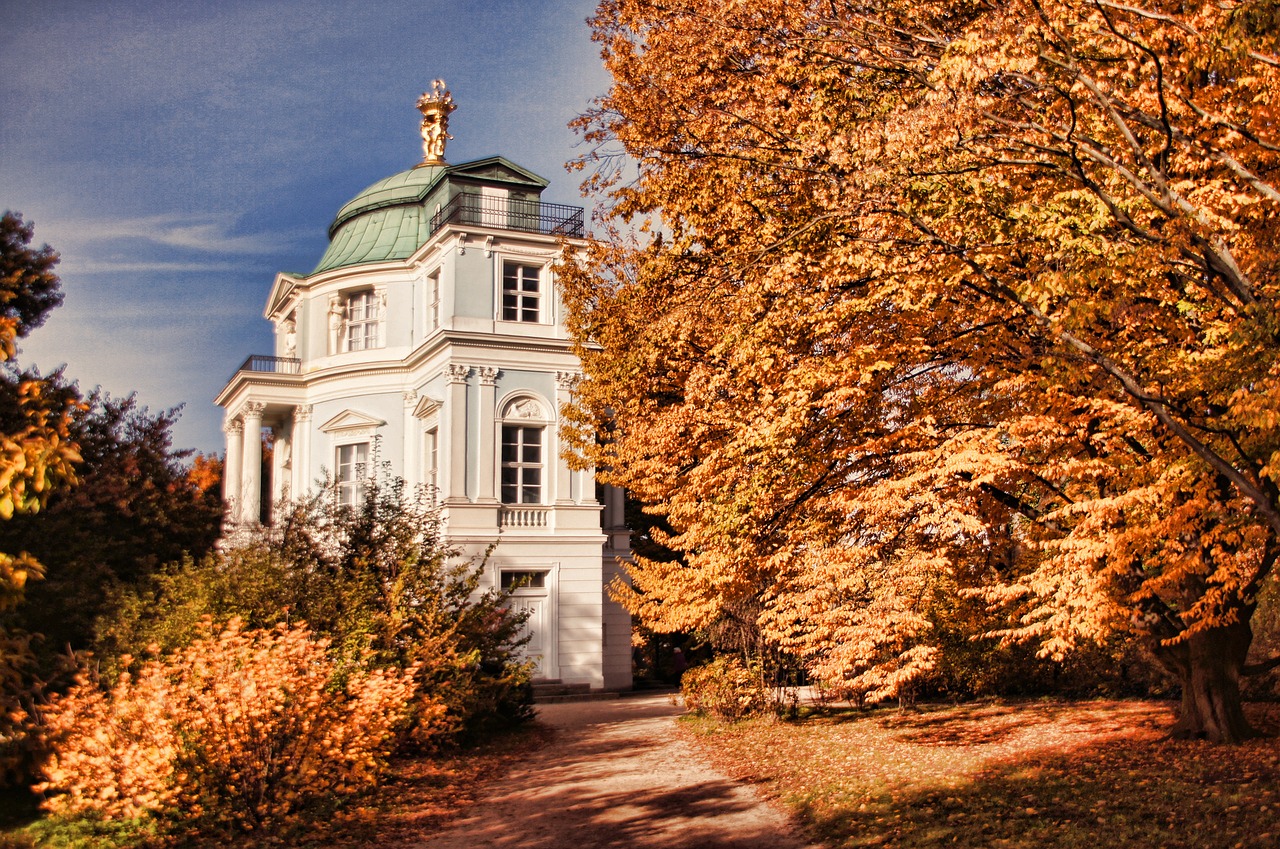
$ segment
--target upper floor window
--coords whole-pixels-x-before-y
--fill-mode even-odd
[[[540,276],[542,271],[540,267],[505,261],[503,268],[501,304],[501,318],[505,321],[512,321],[536,323],[541,321],[541,306],[542,296]]]
[[[362,491],[367,474],[369,443],[362,442],[337,446],[335,481],[339,505],[356,506],[360,504]]]
[[[542,504],[543,451],[542,446],[543,428],[523,425],[502,425],[501,465],[501,502],[508,504]]]
[[[428,332],[434,331],[441,326],[441,276],[439,270],[427,278],[428,288],[427,293],[427,328]]]
[[[353,293],[347,298],[345,310],[345,351],[358,351],[381,347],[382,306],[379,294],[371,290]]]

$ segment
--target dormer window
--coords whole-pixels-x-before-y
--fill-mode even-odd
[[[503,321],[538,323],[542,321],[541,309],[542,299],[540,267],[513,262],[504,262],[503,269],[501,307],[501,317]]]

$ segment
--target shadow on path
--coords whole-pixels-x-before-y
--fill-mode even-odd
[[[539,721],[554,730],[553,740],[482,791],[481,797],[464,818],[455,821],[444,831],[416,845],[425,849],[481,849],[485,847],[551,847],[571,849],[624,846],[645,849],[799,849],[811,846],[794,832],[788,820],[748,785],[738,783],[716,771],[675,735],[674,718],[680,712],[665,695],[647,695],[613,700],[540,706]]]

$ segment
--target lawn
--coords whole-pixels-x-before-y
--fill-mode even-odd
[[[1166,739],[1173,716],[1169,703],[1129,701],[1045,701],[924,707],[913,711],[820,709],[795,721],[763,719],[725,726],[701,719],[684,722],[683,733],[711,760],[734,777],[754,782],[791,809],[813,837],[838,847],[1034,847],[1038,849],[1203,849],[1280,846],[1280,705],[1249,705],[1250,719],[1270,736],[1233,747]]]

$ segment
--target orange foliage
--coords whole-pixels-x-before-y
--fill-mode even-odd
[[[706,628],[726,619],[754,621],[765,638],[799,653],[829,683],[886,697],[928,674],[934,658],[930,607],[937,594],[977,590],[1011,615],[1002,637],[1038,640],[1049,656],[1120,630],[1142,636],[1184,686],[1183,732],[1232,741],[1248,732],[1237,697],[1256,597],[1280,553],[1280,137],[1280,51],[1277,2],[1190,3],[1020,0],[1014,3],[604,0],[594,24],[614,86],[580,125],[598,146],[588,189],[611,191],[605,237],[560,275],[586,374],[570,417],[575,448],[609,482],[629,488],[675,531],[660,541],[684,554],[679,563],[638,560],[619,596],[654,630]],[[623,153],[638,167],[613,169]]]
[[[216,455],[206,455],[202,453],[197,453],[193,456],[187,475],[188,480],[203,494],[213,491],[219,491],[222,483],[223,469],[223,460]]]
[[[207,818],[252,828],[287,815],[312,798],[357,790],[376,781],[414,694],[414,671],[338,669],[327,651],[328,641],[314,639],[304,626],[247,631],[234,619],[218,634],[208,622],[205,636],[186,648],[143,664],[136,675],[123,674],[108,692],[83,676],[78,685],[44,710],[45,731],[54,748],[36,791],[47,794],[46,809],[61,813],[92,812],[112,818],[150,814],[181,818]]]

